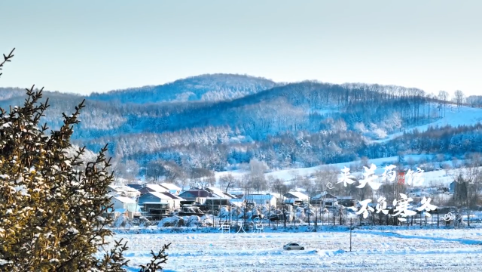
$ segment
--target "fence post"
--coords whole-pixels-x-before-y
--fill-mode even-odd
[[[437,208],[437,228],[439,228],[439,212]]]

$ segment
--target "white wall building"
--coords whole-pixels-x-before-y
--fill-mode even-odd
[[[256,205],[265,205],[276,206],[276,203],[277,199],[274,195],[268,194],[249,194],[243,197],[244,201],[245,200],[249,203],[256,203]]]

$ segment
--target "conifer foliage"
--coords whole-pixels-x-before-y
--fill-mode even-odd
[[[64,124],[59,130],[48,132],[48,126],[38,124],[48,108],[48,100],[41,102],[42,90],[35,90],[33,85],[27,92],[27,97],[22,107],[11,107],[8,111],[0,108],[0,271],[122,271],[127,262],[123,255],[128,246],[121,241],[108,245],[113,241],[111,232],[107,227],[113,220],[106,215],[113,210],[107,191],[108,186],[113,180],[113,173],[109,171],[110,161],[106,156],[107,146],[101,149],[94,161],[83,161],[84,148],[76,148],[69,142],[75,124],[79,123],[78,117],[84,105],[84,101],[77,106],[71,115],[63,114]],[[153,252],[153,260],[145,266],[141,267],[141,271],[159,271],[167,259],[165,252],[169,245],[165,245],[157,254]],[[13,50],[8,56],[4,55],[4,61],[0,63],[0,68],[13,57]],[[95,256],[104,248],[109,249],[100,259]]]

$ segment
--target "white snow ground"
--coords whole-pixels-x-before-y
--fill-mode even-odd
[[[150,250],[158,251],[166,243],[173,243],[168,251],[169,259],[165,267],[166,271],[482,271],[482,229],[429,229],[380,227],[373,229],[355,229],[352,235],[352,252],[349,252],[349,230],[313,232],[278,232],[230,234],[212,233],[150,234],[116,234],[115,239],[127,239],[129,248],[126,255],[130,261],[130,271],[138,271],[132,267],[146,263],[151,259]],[[298,242],[305,246],[305,251],[283,251],[282,246],[289,242]]]

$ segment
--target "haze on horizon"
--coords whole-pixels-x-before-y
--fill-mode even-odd
[[[479,79],[482,68],[482,17],[478,14],[482,7],[482,2],[475,0],[459,2],[444,0],[414,1],[353,0],[327,1],[311,0],[296,2],[285,0],[249,1],[147,1],[137,2],[121,0],[115,2],[103,1],[47,1],[20,0],[0,2],[0,53],[7,53],[15,46],[16,52],[14,60],[5,66],[0,82],[1,87],[28,87],[34,84],[53,90],[83,94],[150,85],[158,85],[191,76],[210,73],[233,73],[263,77],[279,82],[291,82],[310,80],[334,83],[359,82],[415,87],[436,94],[442,89],[452,94],[457,89],[468,95],[481,95],[482,83]]]

